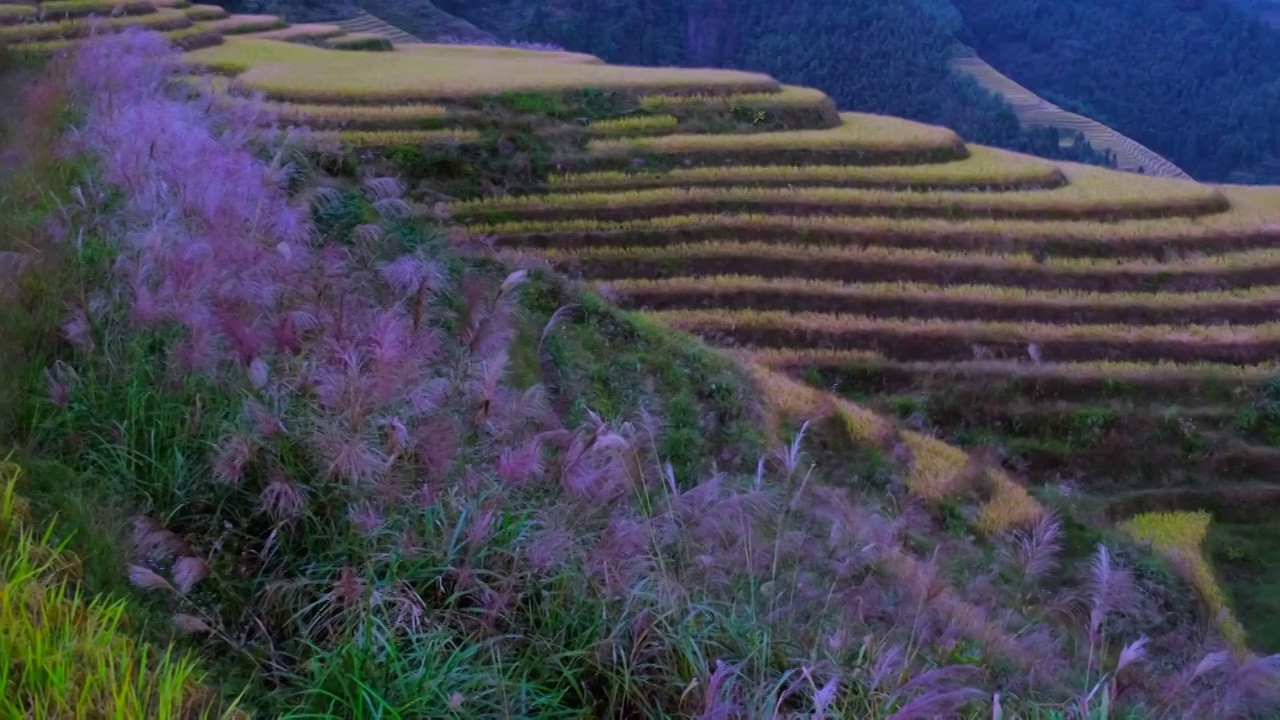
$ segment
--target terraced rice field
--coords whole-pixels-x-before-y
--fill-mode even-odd
[[[1190,180],[1190,176],[1165,158],[1134,140],[1095,120],[1066,110],[1042,98],[1002,73],[979,57],[969,48],[960,48],[951,64],[952,68],[975,79],[983,87],[1007,98],[1020,122],[1026,126],[1049,126],[1073,133],[1080,132],[1095,148],[1111,150],[1115,154],[1118,169],[1154,176]]]
[[[184,56],[190,68],[219,74],[209,88],[220,102],[237,103],[258,92],[284,121],[305,124],[367,156],[380,154],[417,180],[471,182],[448,210],[463,227],[503,248],[536,254],[654,322],[701,336],[743,361],[776,419],[834,415],[852,444],[906,457],[904,483],[927,500],[978,494],[977,526],[992,534],[1029,521],[1044,509],[1023,483],[1078,488],[1122,515],[1210,508],[1230,523],[1252,522],[1240,508],[1280,499],[1280,384],[1271,384],[1280,342],[1280,188],[1214,186],[1048,161],[968,144],[949,130],[893,118],[841,112],[821,93],[745,72],[608,66],[588,55],[509,48],[405,44],[381,53],[339,52],[316,44],[332,27],[227,37]],[[486,194],[484,152],[527,174],[523,183]],[[1172,525],[1194,535],[1185,545],[1200,547],[1206,533],[1194,519]],[[997,446],[1002,457],[967,451]]]
[[[98,32],[119,31],[131,27],[158,31],[184,49],[196,49],[219,45],[225,36],[233,35],[311,45],[324,44],[354,50],[379,49],[378,45],[390,47],[385,35],[352,35],[338,25],[308,24],[291,26],[279,17],[271,15],[235,15],[216,5],[190,3],[183,0],[54,0],[47,2],[22,2],[0,3],[0,41],[14,52],[45,55],[66,50],[91,34],[96,26]],[[390,39],[398,42],[408,36],[384,24],[397,36]]]

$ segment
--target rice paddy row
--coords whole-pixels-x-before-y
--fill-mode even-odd
[[[1083,257],[1041,257],[1029,254],[989,255],[873,247],[852,251],[840,248],[723,242],[673,245],[662,247],[588,247],[580,250],[554,249],[541,253],[546,259],[562,265],[589,280],[665,279],[674,277],[736,275],[863,283],[874,282],[977,285],[1076,292],[1150,292],[1187,293],[1250,288],[1280,282],[1280,250],[1271,249],[1189,258],[1175,263]]]
[[[975,285],[933,285],[917,283],[844,283],[772,277],[724,276],[689,276],[657,280],[632,279],[601,284],[602,291],[626,307],[647,310],[682,310],[689,309],[762,310],[851,314],[881,317],[1064,324],[1203,325],[1265,323],[1280,317],[1280,286],[1257,286],[1241,290],[1177,294],[1146,292],[1091,293]]]
[[[937,318],[885,318],[827,313],[711,310],[677,310],[652,312],[652,317],[660,322],[719,341],[750,347],[863,349],[876,351],[889,358],[902,361],[926,361],[971,358],[979,354],[1000,358],[1029,358],[1049,362],[1112,360],[1193,362],[1198,361],[1252,365],[1270,360],[1280,353],[1280,322],[1238,326],[1198,325],[1059,325],[1028,322],[954,321]]]
[[[314,134],[317,139],[323,141],[336,141],[347,147],[361,149],[387,149],[408,146],[423,147],[457,147],[479,143],[481,139],[481,132],[472,130],[448,130],[367,131],[357,130],[348,130],[321,132]]]
[[[0,42],[13,44],[17,50],[21,50],[24,43],[63,39],[76,39],[88,36],[96,26],[112,30],[118,30],[128,27],[136,27],[154,30],[172,30],[190,27],[193,21],[182,11],[168,8],[160,8],[152,12],[99,19],[94,22],[85,18],[78,18],[55,21],[0,26]]]
[[[1067,183],[1066,175],[1054,164],[993,148],[969,145],[969,156],[961,160],[933,165],[850,166],[833,165],[769,166],[745,166],[678,168],[663,172],[601,172],[552,175],[549,179],[549,190],[555,192],[599,192],[664,188],[729,187],[841,187],[907,190],[996,191],[1056,188]]]
[[[840,124],[831,128],[772,131],[746,134],[677,134],[593,140],[580,155],[560,159],[570,171],[581,172],[636,169],[647,164],[665,169],[679,165],[686,167],[734,164],[801,165],[814,164],[885,165],[911,165],[962,160],[968,156],[966,146],[955,133],[947,129],[895,118],[859,113],[839,113]]]
[[[687,188],[673,187],[645,190],[492,198],[456,204],[453,212],[460,221],[475,223],[532,220],[560,221],[587,218],[596,221],[624,221],[664,215],[748,212],[775,215],[858,217],[863,216],[1020,219],[1098,220],[1109,221],[1138,218],[1191,217],[1227,211],[1230,203],[1218,190],[1197,184],[1155,179],[1133,181],[1102,170],[1073,167],[1068,172],[1069,184],[1053,190],[1012,192],[995,194],[952,192],[904,192],[841,188]]]
[[[1280,247],[1280,196],[1273,189],[1229,187],[1210,192],[1190,190],[1185,198],[1211,198],[1214,191],[1227,201],[1230,209],[1190,218],[1132,220],[1104,224],[1083,222],[971,219],[951,221],[941,219],[806,217],[752,213],[726,215],[700,214],[655,215],[631,220],[574,219],[471,223],[470,230],[495,236],[503,244],[567,249],[604,246],[649,247],[678,243],[740,241],[790,245],[826,245],[861,250],[871,246],[910,249],[1104,258],[1153,257],[1168,262],[1188,253],[1216,253]],[[981,197],[973,207],[998,203],[1004,195]],[[1037,193],[1026,191],[1017,194],[1029,198]],[[539,201],[549,204],[555,200],[549,196]],[[1148,186],[1153,195],[1159,188]],[[1155,181],[1180,185],[1177,181]],[[883,168],[867,168],[878,173]]]

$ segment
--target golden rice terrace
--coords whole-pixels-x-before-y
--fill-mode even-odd
[[[57,0],[46,2],[6,0],[0,7],[0,45],[13,52],[46,55],[66,50],[88,37],[135,28],[159,32],[180,48],[195,49],[220,44],[225,36],[237,35],[307,43],[332,49],[389,50],[393,46],[387,39],[346,33],[337,25],[317,24],[289,25],[279,17],[272,15],[230,14],[220,6],[173,0]]]
[[[497,47],[378,43],[331,26],[288,26],[259,16],[223,16],[203,6],[161,8],[141,3],[110,20],[114,27],[147,22],[203,47],[185,55],[188,70],[213,74],[207,88],[219,103],[258,102],[283,122],[311,126],[321,140],[340,143],[362,163],[388,161],[402,174],[435,186],[417,200],[447,202],[454,221],[501,247],[536,253],[623,306],[732,350],[747,362],[766,400],[782,415],[804,416],[828,408],[841,413],[853,441],[909,454],[909,486],[930,500],[970,491],[982,472],[980,528],[999,532],[1040,512],[1035,485],[1056,485],[1104,500],[1119,520],[1144,510],[1212,511],[1217,525],[1260,527],[1280,503],[1280,383],[1272,383],[1280,350],[1280,188],[1212,186],[1050,161],[966,143],[951,130],[888,117],[839,111],[822,93],[749,72],[612,66],[588,55]],[[46,51],[83,35],[76,13],[50,14],[63,2],[7,10],[0,20],[5,41]],[[996,447],[1002,467],[984,468],[965,450]]]

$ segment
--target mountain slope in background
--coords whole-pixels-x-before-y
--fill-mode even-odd
[[[1103,164],[1105,158],[1086,143],[1060,144],[1057,132],[1023,130],[1008,103],[969,78],[952,72],[949,65],[953,36],[962,19],[948,0],[887,1],[879,0],[601,0],[435,0],[440,9],[464,19],[502,39],[546,42],[602,57],[609,62],[644,65],[677,65],[747,69],[768,73],[788,83],[821,88],[843,108],[901,116],[950,127],[973,141],[1063,159]]]
[[[352,0],[210,0],[211,3],[223,7],[232,13],[280,15],[295,23],[304,23],[340,20],[352,18],[360,13],[360,6]]]
[[[1199,0],[1192,2],[1137,0],[1074,0],[1067,2],[1020,0],[992,3],[982,0],[955,0],[966,20],[966,39],[991,65],[1060,106],[1096,118],[1150,147],[1201,180],[1275,183],[1280,177],[1280,33],[1226,0]]]

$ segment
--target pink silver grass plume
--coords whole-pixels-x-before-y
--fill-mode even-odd
[[[1043,578],[1056,569],[1062,545],[1061,523],[1053,512],[1047,512],[1040,515],[1029,529],[1019,532],[1010,553],[1012,562],[1027,580],[1034,582]]]
[[[129,28],[120,33],[98,36],[82,42],[76,53],[72,70],[75,81],[84,97],[91,98],[98,102],[120,105],[156,95],[166,80],[175,75],[178,52],[160,33],[143,31],[136,28]]]
[[[1092,603],[1089,626],[1091,642],[1096,646],[1100,641],[1107,616],[1113,613],[1123,615],[1131,614],[1137,608],[1137,592],[1132,576],[1126,569],[1116,566],[1109,551],[1105,545],[1099,544],[1091,570],[1089,585]]]
[[[140,30],[92,39],[76,54],[71,83],[88,116],[73,140],[75,147],[100,160],[104,180],[124,192],[122,227],[127,240],[115,268],[131,295],[134,320],[141,323],[176,322],[188,329],[188,340],[179,355],[191,367],[209,367],[217,363],[211,354],[230,349],[246,365],[272,344],[272,311],[307,266],[310,230],[307,208],[291,200],[278,175],[257,156],[256,133],[233,119],[211,117],[200,105],[167,96],[164,81],[172,74],[176,55],[162,36]]]
[[[1275,712],[1280,709],[1280,654],[1266,656],[1222,650],[1208,654],[1195,666],[1181,673],[1167,689],[1166,702],[1176,707],[1181,704],[1185,718],[1236,718],[1273,717]]]

